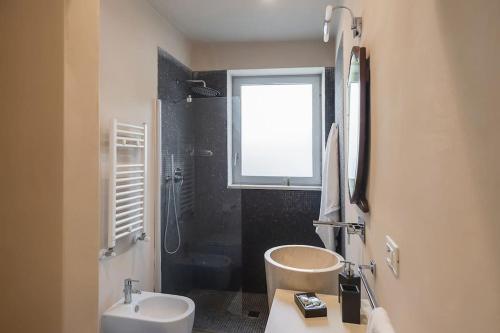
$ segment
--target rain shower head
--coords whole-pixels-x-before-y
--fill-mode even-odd
[[[217,97],[221,95],[220,91],[217,90],[209,87],[207,87],[206,82],[202,80],[187,80],[187,82],[194,83],[200,83],[203,85],[196,86],[192,86],[191,88],[192,92],[193,92],[199,95],[207,97]]]

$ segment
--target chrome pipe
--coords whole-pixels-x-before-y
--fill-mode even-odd
[[[371,259],[370,264],[366,265],[359,265],[357,269],[363,285],[367,293],[368,298],[372,309],[374,309],[379,306],[372,288],[369,285],[366,277],[363,270],[368,268],[374,275],[376,265],[374,261],[372,260]]]
[[[329,221],[313,220],[313,225],[323,225],[341,228],[355,228],[364,229],[364,224],[356,223],[341,222],[333,221]]]
[[[359,236],[364,243],[365,241],[365,227],[364,223],[351,223],[345,222],[329,221],[313,220],[313,226],[329,226],[335,228],[346,228],[347,233],[350,240],[350,235],[355,234]]]

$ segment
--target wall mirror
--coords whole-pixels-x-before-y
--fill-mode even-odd
[[[350,202],[357,205],[364,212],[368,212],[368,204],[365,195],[366,181],[368,162],[367,156],[368,150],[368,123],[369,71],[365,48],[355,46],[352,50],[350,59],[349,74],[347,83],[348,99],[348,158],[347,173]]]

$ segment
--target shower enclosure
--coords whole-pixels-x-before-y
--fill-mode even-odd
[[[205,97],[192,90],[189,82],[185,96],[162,99],[161,118],[162,139],[161,154],[162,165],[161,186],[161,227],[162,243],[161,260],[162,292],[188,296],[196,303],[196,311],[194,332],[263,332],[268,314],[266,294],[242,292],[242,246],[241,191],[227,189],[226,97]]]
[[[311,221],[318,218],[320,199],[320,191],[307,191],[228,189],[227,126],[227,103],[231,102],[227,95],[227,70],[217,70],[202,72],[193,71],[162,50],[158,52],[158,96],[161,101],[161,212],[161,225],[157,248],[158,254],[161,258],[160,277],[162,292],[189,296],[196,304],[194,332],[253,332],[264,332],[268,314],[264,254],[267,249],[286,244],[300,244],[324,247],[315,231]],[[325,69],[325,127],[329,129],[334,120],[333,93],[333,68]]]

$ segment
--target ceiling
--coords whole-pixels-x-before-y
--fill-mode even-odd
[[[153,7],[172,24],[189,38],[193,40],[209,42],[287,41],[298,40],[309,40],[313,39],[322,40],[322,26],[326,5],[340,2],[337,0],[149,0]]]

